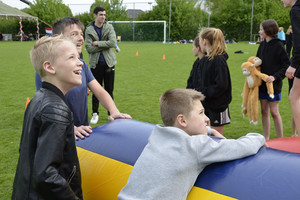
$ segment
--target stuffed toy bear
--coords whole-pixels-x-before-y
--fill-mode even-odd
[[[242,110],[244,117],[248,113],[250,124],[258,125],[257,124],[259,116],[258,109],[258,104],[259,96],[258,98],[259,91],[259,87],[261,84],[263,79],[265,82],[268,76],[268,75],[264,74],[260,72],[260,66],[262,62],[258,57],[253,56],[248,59],[248,62],[243,63],[241,67],[244,75],[246,76],[246,78],[243,90],[243,95]],[[266,83],[268,92],[270,98],[274,98],[274,94],[273,83]]]

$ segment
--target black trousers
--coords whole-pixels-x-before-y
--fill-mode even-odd
[[[115,74],[115,68],[114,66],[110,68],[105,62],[99,62],[96,66],[96,68],[91,70],[95,78],[99,83],[102,87],[104,82],[104,88],[110,95],[113,99],[114,80]],[[98,110],[99,106],[99,102],[96,96],[93,93],[92,100],[92,107],[93,113],[95,113],[99,114]],[[108,114],[109,116],[109,111]]]

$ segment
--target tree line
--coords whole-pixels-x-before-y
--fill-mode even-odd
[[[284,8],[281,0],[205,0],[156,0],[156,4],[151,11],[142,13],[134,20],[139,21],[146,21],[163,20],[167,21],[167,26],[169,41],[175,41],[183,39],[193,39],[203,27],[213,27],[220,28],[223,32],[227,40],[243,41],[250,40],[252,11],[252,1],[254,1],[253,20],[253,28],[252,33],[257,34],[259,29],[259,25],[263,20],[270,19],[275,19],[279,25],[287,29],[290,24],[289,13],[289,9]],[[52,24],[59,18],[69,16],[73,17],[72,12],[68,6],[63,4],[62,0],[34,0],[29,8],[22,9],[22,11],[39,18],[48,23],[40,23],[40,31],[42,35],[48,24]],[[123,5],[123,0],[95,0],[91,6],[90,11],[85,13],[73,16],[78,18],[86,26],[94,20],[93,13],[93,9],[97,6],[103,6],[106,10],[107,16],[107,20],[112,21],[132,21],[127,14],[126,9]],[[0,21],[0,32],[7,33],[17,34],[19,30],[19,22],[18,18],[14,18]],[[23,20],[23,30],[25,33],[36,33],[36,21]],[[155,30],[148,28],[151,34],[162,34]],[[140,30],[135,30],[141,32]]]

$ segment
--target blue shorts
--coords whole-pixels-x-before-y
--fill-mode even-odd
[[[267,94],[259,92],[259,99],[266,100],[269,102],[272,102],[281,101],[281,93],[277,94],[274,94],[274,99],[270,98],[269,95],[270,94]]]

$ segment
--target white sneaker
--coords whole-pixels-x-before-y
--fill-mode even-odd
[[[97,113],[93,113],[92,117],[90,121],[91,124],[96,124],[98,121],[99,117]]]

